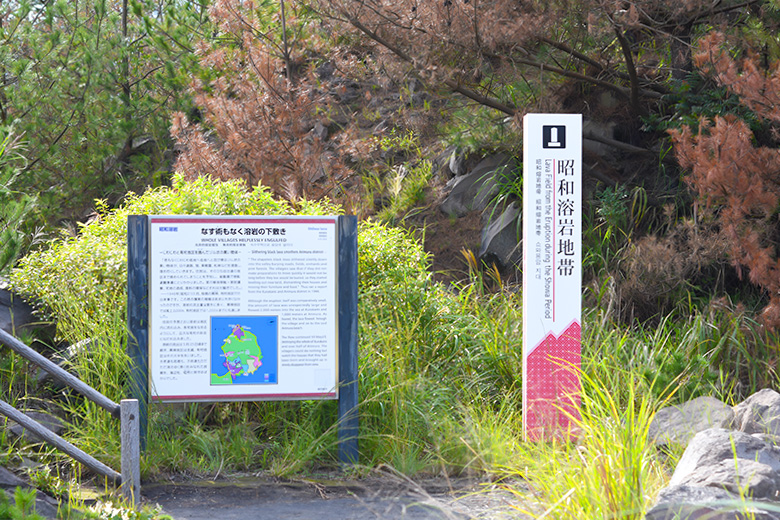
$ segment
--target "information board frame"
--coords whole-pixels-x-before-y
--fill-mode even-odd
[[[331,391],[313,394],[309,392],[248,395],[204,395],[191,399],[171,399],[167,400],[208,401],[315,399],[339,399],[339,459],[345,463],[355,463],[358,457],[357,440],[358,430],[357,395],[357,220],[355,216],[298,217],[282,216],[258,217],[250,216],[220,217],[200,216],[163,216],[133,215],[128,217],[128,324],[130,335],[128,342],[128,353],[132,361],[132,394],[142,405],[141,416],[142,442],[145,446],[147,405],[153,395],[150,374],[151,327],[153,307],[150,295],[154,278],[150,265],[151,227],[154,219],[207,219],[228,219],[231,225],[247,219],[253,222],[280,223],[293,226],[311,221],[316,227],[326,221],[331,225],[333,250],[332,267],[327,273],[335,279],[329,283],[333,293],[333,308],[328,309],[331,322],[336,325],[332,335],[337,348],[328,362],[333,364],[336,383]]]
[[[337,216],[149,216],[150,262],[149,318],[150,324],[149,389],[151,400],[189,402],[210,401],[338,399],[337,302]]]

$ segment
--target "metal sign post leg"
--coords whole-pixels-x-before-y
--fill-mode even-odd
[[[149,257],[148,226],[148,217],[143,215],[128,216],[128,231],[127,235],[128,249],[128,284],[127,310],[129,335],[127,345],[127,353],[131,360],[131,397],[139,401],[139,415],[140,451],[146,451],[148,404],[148,290],[149,274],[148,261]]]
[[[338,261],[339,347],[338,454],[340,463],[347,465],[357,464],[359,457],[358,440],[359,428],[358,405],[358,320],[357,311],[358,289],[357,244],[357,218],[353,216],[341,216],[338,221],[339,243]]]

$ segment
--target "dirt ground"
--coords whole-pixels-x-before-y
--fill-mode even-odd
[[[142,486],[143,501],[150,506],[156,505],[175,520],[243,520],[272,518],[276,520],[358,520],[401,519],[416,520],[519,519],[530,518],[519,511],[523,506],[519,496],[500,485],[463,480],[435,479],[413,481],[394,475],[364,478],[359,480],[337,480],[329,478],[286,480],[265,477],[247,476],[222,479],[218,481],[191,481],[149,484]]]

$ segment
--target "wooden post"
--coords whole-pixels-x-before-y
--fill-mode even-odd
[[[357,464],[359,459],[359,447],[358,442],[359,428],[358,405],[358,289],[357,235],[357,218],[353,216],[341,216],[338,220],[338,349],[339,380],[338,395],[338,455],[340,463],[352,465]]]
[[[121,481],[121,475],[109,467],[57,435],[36,421],[28,417],[23,413],[4,401],[0,400],[0,414],[4,415],[15,422],[74,459],[80,462],[97,473],[111,480],[114,484],[118,485]]]
[[[121,410],[121,461],[122,493],[125,499],[134,507],[139,504],[140,494],[140,442],[139,419],[139,402],[135,399],[125,399],[120,402]]]
[[[144,452],[146,445],[149,382],[148,367],[148,354],[149,324],[148,320],[149,244],[148,217],[144,215],[132,215],[128,217],[127,229],[128,264],[127,271],[127,310],[129,335],[127,345],[127,353],[131,360],[131,397],[138,400],[139,404],[138,418],[139,422],[140,450]]]

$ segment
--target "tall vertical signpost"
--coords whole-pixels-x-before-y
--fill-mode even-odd
[[[529,114],[524,117],[523,244],[524,248],[523,293],[523,407],[524,429],[527,440],[544,440],[552,438],[570,438],[579,414],[581,386],[579,374],[581,362],[581,197],[582,116],[578,114]]]
[[[357,222],[355,217],[166,216],[130,216],[128,223],[128,299],[131,358],[135,360],[134,387],[140,402],[339,399],[339,455],[343,463],[357,462]]]

